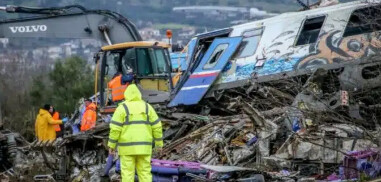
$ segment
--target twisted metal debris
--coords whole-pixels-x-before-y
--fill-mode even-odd
[[[158,105],[156,107],[163,120],[165,146],[162,153],[154,155],[159,159],[200,162],[211,172],[206,175],[187,174],[190,177],[201,181],[216,180],[232,180],[253,178],[262,180],[296,180],[300,178],[327,179],[331,173],[339,173],[340,166],[346,170],[343,160],[349,161],[355,158],[350,151],[377,150],[380,144],[381,102],[381,63],[375,61],[366,69],[362,66],[333,70],[316,70],[300,77],[290,77],[286,75],[281,79],[269,82],[258,82],[254,74],[250,86],[221,91],[204,100],[202,104],[192,107],[179,107],[171,109]],[[31,179],[82,181],[99,181],[107,158],[106,143],[109,129],[105,119],[99,119],[97,127],[90,131],[74,135],[68,134],[64,137],[51,142],[34,142],[29,144],[18,137],[16,148],[11,132],[7,131],[0,134],[2,168],[0,178],[5,179],[14,178],[27,181]],[[112,180],[120,179],[113,168],[108,178]],[[219,169],[212,166],[233,166],[242,168],[230,167]],[[369,79],[358,79],[358,75],[367,75]],[[372,177],[378,177],[380,173],[372,173]],[[14,160],[8,160],[9,156],[14,156]]]

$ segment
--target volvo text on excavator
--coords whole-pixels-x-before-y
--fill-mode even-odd
[[[101,112],[112,113],[116,107],[105,90],[108,83],[116,73],[121,73],[125,74],[128,70],[132,70],[135,76],[135,80],[142,91],[143,98],[153,103],[167,101],[169,97],[169,92],[173,87],[171,77],[171,66],[168,49],[171,48],[169,44],[161,42],[153,42],[143,41],[136,28],[128,19],[117,13],[106,10],[90,10],[78,5],[73,5],[69,6],[56,8],[37,8],[13,6],[0,7],[0,9],[8,13],[22,13],[34,15],[31,17],[14,19],[0,20],[0,38],[18,38],[31,37],[54,38],[78,38],[95,39],[101,41],[104,46],[101,49],[94,57],[96,65],[97,79],[96,77],[95,94],[100,90],[99,99]]]

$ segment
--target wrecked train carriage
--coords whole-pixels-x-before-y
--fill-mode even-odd
[[[381,64],[379,58],[381,44],[378,19],[381,9],[381,5],[372,3],[364,3],[358,1],[298,12],[287,13],[271,18],[244,24],[208,33],[198,35],[189,42],[187,56],[188,68],[172,93],[172,99],[169,106],[194,105],[200,102],[205,95],[208,99],[202,101],[209,104],[199,104],[205,113],[215,109],[228,113],[235,110],[230,110],[232,103],[240,95],[245,98],[250,98],[257,108],[263,111],[286,105],[291,105],[301,99],[312,101],[302,93],[308,87],[315,87],[311,90],[322,95],[319,99],[322,105],[327,105],[331,109],[335,109],[343,104],[348,105],[352,110],[360,110],[364,107],[374,111],[380,93],[374,89],[381,86],[380,68]],[[373,117],[358,111],[350,113],[351,117],[358,119]],[[318,110],[328,110],[315,105]],[[363,93],[363,91],[373,89],[371,92]]]
[[[348,151],[369,149],[380,145],[378,134],[381,117],[380,113],[381,62],[379,58],[381,46],[379,16],[381,9],[380,4],[353,2],[300,12],[288,13],[271,18],[199,35],[192,39],[188,46],[188,68],[174,90],[172,99],[169,105],[189,111],[200,111],[204,114],[234,116],[245,113],[253,124],[247,131],[259,138],[254,151],[245,145],[235,146],[236,137],[240,138],[239,134],[221,139],[223,147],[217,145],[214,140],[205,141],[201,139],[185,137],[171,142],[167,149],[175,160],[178,156],[189,159],[220,164],[232,163],[236,165],[248,165],[243,163],[234,163],[235,159],[224,160],[224,155],[228,158],[241,155],[248,156],[257,163],[273,170],[285,168],[298,171],[303,175],[307,176],[332,172],[332,167],[340,165],[343,157]],[[211,158],[198,155],[188,148],[205,145],[215,155]],[[219,129],[211,129],[202,138],[220,138],[221,135],[213,134]],[[225,147],[233,150],[224,153]],[[218,128],[228,128],[231,126],[225,125]],[[243,130],[237,133],[246,134]],[[311,167],[318,170],[310,171]],[[191,145],[181,145],[188,142]]]
[[[338,164],[342,155],[341,151],[349,149],[362,149],[371,146],[367,132],[361,132],[352,124],[359,124],[374,129],[372,122],[362,122],[366,119],[378,123],[381,118],[377,115],[380,92],[375,88],[380,87],[380,62],[376,59],[379,53],[379,43],[377,27],[365,30],[355,26],[357,22],[366,24],[355,17],[364,10],[378,11],[378,5],[354,2],[313,10],[284,14],[277,17],[250,23],[196,36],[189,44],[190,66],[172,93],[173,97],[170,106],[189,105],[197,104],[205,114],[219,111],[231,117],[196,120],[194,115],[181,119],[174,117],[172,112],[164,108],[165,114],[170,114],[169,118],[175,120],[177,125],[166,131],[168,137],[163,158],[178,160],[194,160],[209,164],[252,166],[254,159],[257,163],[268,164],[272,170],[285,167],[290,168],[289,161],[307,164],[306,160],[318,169],[321,163]],[[107,124],[100,134],[66,136],[63,140],[70,157],[69,161],[75,161],[67,171],[63,170],[62,175],[70,173],[75,177],[82,173],[97,174],[90,171],[85,171],[83,166],[89,166],[96,171],[103,165],[107,152],[101,144],[107,140]],[[290,136],[282,133],[284,124],[290,129],[295,117],[303,120],[303,124],[310,127],[308,132]],[[325,122],[330,122],[350,124],[349,129],[336,125],[330,125]],[[257,143],[246,146],[249,141],[256,140],[255,136],[259,138]],[[245,114],[237,116],[242,110]],[[86,150],[87,155],[80,155]],[[360,112],[365,108],[367,113]]]

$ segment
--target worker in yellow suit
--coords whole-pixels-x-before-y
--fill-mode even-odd
[[[36,119],[35,126],[35,130],[37,139],[41,141],[51,140],[55,140],[56,138],[56,132],[54,126],[57,124],[62,124],[68,121],[68,118],[65,118],[61,120],[54,120],[49,112],[51,106],[49,104],[45,104],[43,108],[40,109]]]
[[[122,182],[134,182],[135,174],[135,168],[140,182],[152,182],[151,165],[152,145],[155,144],[155,148],[160,151],[163,145],[162,134],[162,125],[160,119],[151,105],[142,100],[141,93],[135,84],[129,85],[124,93],[125,101],[119,104],[113,115],[110,125],[109,142],[108,140],[109,152],[111,155],[115,155],[115,149],[118,145],[118,155],[120,156],[121,164]]]

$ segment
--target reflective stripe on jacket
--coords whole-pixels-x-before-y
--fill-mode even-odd
[[[118,146],[119,155],[148,155],[152,154],[152,146],[154,142],[156,147],[163,147],[162,132],[162,127],[161,122],[155,111],[151,105],[142,100],[140,91],[138,89],[135,84],[131,84],[126,90],[124,94],[126,100],[119,104],[112,118],[110,125],[110,130],[108,146],[111,148]]]
[[[112,90],[112,101],[119,101],[124,99],[124,93],[128,85],[128,83],[124,85],[122,85],[122,74],[119,75],[115,77],[108,83],[108,87]]]
[[[58,112],[54,112],[52,117],[54,121],[55,120],[59,120],[59,113]],[[60,125],[56,124],[58,125],[54,125],[55,131],[57,132],[61,131]]]

